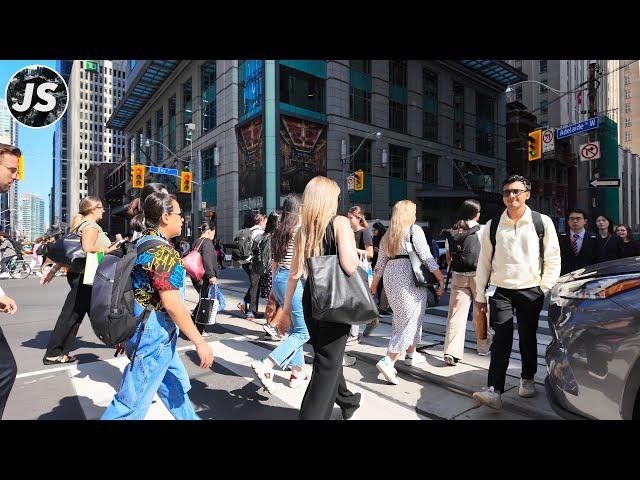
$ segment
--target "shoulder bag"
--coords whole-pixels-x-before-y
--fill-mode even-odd
[[[204,239],[200,239],[193,250],[186,255],[183,259],[185,270],[189,275],[192,278],[197,282],[200,282],[205,272],[202,257],[199,251],[203,243]]]
[[[413,225],[410,230],[410,246],[407,245],[408,254],[411,264],[414,276],[415,285],[419,287],[431,287],[440,284],[435,276],[424,264],[415,250],[413,239]]]
[[[57,263],[67,267],[70,271],[79,273],[84,270],[86,259],[86,252],[82,249],[81,236],[78,232],[79,228],[87,221],[84,221],[74,229],[53,243],[49,245],[45,252],[46,257]]]
[[[340,264],[338,251],[336,245],[336,254],[311,257],[306,260],[311,297],[312,315],[317,320],[335,323],[355,325],[368,323],[378,318],[378,310],[375,302],[370,292],[366,272],[359,266],[354,274],[349,276],[344,272]],[[333,223],[330,223],[331,240],[335,245],[335,235],[333,231]]]

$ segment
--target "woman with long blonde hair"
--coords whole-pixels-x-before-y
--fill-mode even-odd
[[[423,230],[416,225],[416,204],[409,200],[403,200],[396,203],[393,208],[390,226],[380,243],[378,259],[371,288],[372,295],[376,295],[378,283],[383,274],[385,278],[385,288],[391,308],[393,309],[392,334],[386,356],[381,359],[376,366],[388,382],[398,384],[394,364],[399,355],[406,350],[406,358],[412,366],[425,362],[426,358],[415,350],[422,337],[422,324],[421,317],[426,308],[427,296],[427,288],[416,286],[410,259],[408,254],[411,248],[416,252],[421,260],[436,277],[441,287],[435,291],[439,297],[443,293],[444,279],[435,260],[432,255]]]
[[[308,183],[303,194],[300,215],[300,228],[296,236],[290,274],[287,283],[283,308],[283,321],[287,324],[290,320],[292,300],[299,279],[307,275],[306,262],[308,258],[325,255],[338,255],[341,267],[348,276],[355,273],[359,264],[353,231],[347,218],[343,216],[336,216],[340,188],[334,181],[318,175]],[[360,393],[354,394],[348,390],[342,371],[342,361],[350,326],[345,324],[317,320],[312,316],[310,282],[305,282],[302,299],[304,318],[308,328],[311,343],[314,349],[314,357],[312,373],[300,410],[300,419],[330,419],[335,402],[341,408],[343,419],[349,419],[360,405]]]
[[[71,289],[68,294],[48,343],[47,349],[43,361],[44,365],[66,363],[77,361],[75,357],[69,356],[69,352],[77,334],[80,325],[85,315],[89,313],[92,290],[92,285],[83,285],[84,273],[67,272],[67,280]],[[79,212],[72,220],[70,229],[77,232],[81,237],[82,249],[88,253],[95,253],[99,252],[108,253],[118,248],[118,243],[111,244],[109,239],[97,222],[102,219],[104,212],[102,202],[99,198],[88,196],[80,201]],[[41,281],[42,285],[48,283],[55,275],[60,266],[56,264]]]

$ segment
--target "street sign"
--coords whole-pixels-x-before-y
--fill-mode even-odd
[[[355,180],[353,175],[349,175],[347,178],[347,187],[348,191],[354,191],[355,187]]]
[[[554,143],[554,133],[553,129],[547,129],[542,131],[542,150],[543,154],[549,152],[553,152],[555,148]]]
[[[590,180],[589,184],[594,187],[598,188],[607,187],[620,188],[620,179],[618,178],[616,179],[598,178]]]
[[[179,176],[178,174],[178,170],[176,169],[165,168],[161,167],[151,166],[149,168],[149,173],[160,174],[175,176]]]
[[[592,142],[580,145],[579,149],[580,155],[580,160],[583,161],[596,160],[600,158],[601,154],[600,145],[599,141]]]
[[[570,125],[566,127],[556,129],[556,139],[566,138],[575,134],[594,129],[598,128],[599,120],[598,116],[575,124]]]

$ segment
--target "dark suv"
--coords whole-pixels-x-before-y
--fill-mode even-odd
[[[632,257],[598,264],[572,272],[560,278],[551,292],[548,315],[553,340],[546,350],[547,377],[545,383],[548,398],[555,412],[566,418],[617,419],[640,419],[640,257]]]

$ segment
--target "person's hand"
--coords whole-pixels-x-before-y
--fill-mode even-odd
[[[119,233],[115,235],[116,240],[120,242],[124,241],[124,240],[121,234],[120,235]]]
[[[2,295],[4,296],[0,296],[0,312],[7,313],[14,315],[17,311],[17,306],[16,301],[6,295]]]
[[[209,284],[212,285],[217,284],[217,277],[213,277],[209,279]]]
[[[57,269],[55,264],[52,268],[50,268],[46,275],[45,275],[40,279],[40,283],[41,285],[45,285],[49,283],[55,276],[59,269],[58,267]]]
[[[211,368],[214,358],[213,352],[209,344],[203,339],[195,345],[197,353],[200,359],[200,367],[204,369]]]
[[[371,295],[375,298],[377,295],[377,284],[372,283],[371,287],[370,285],[370,289]]]
[[[476,309],[480,312],[486,313],[487,311],[487,304],[485,301],[484,303],[478,302],[474,300],[474,309]]]
[[[443,284],[439,284],[439,287],[435,289],[435,292],[438,297],[442,296],[442,295],[444,292],[444,286]]]

